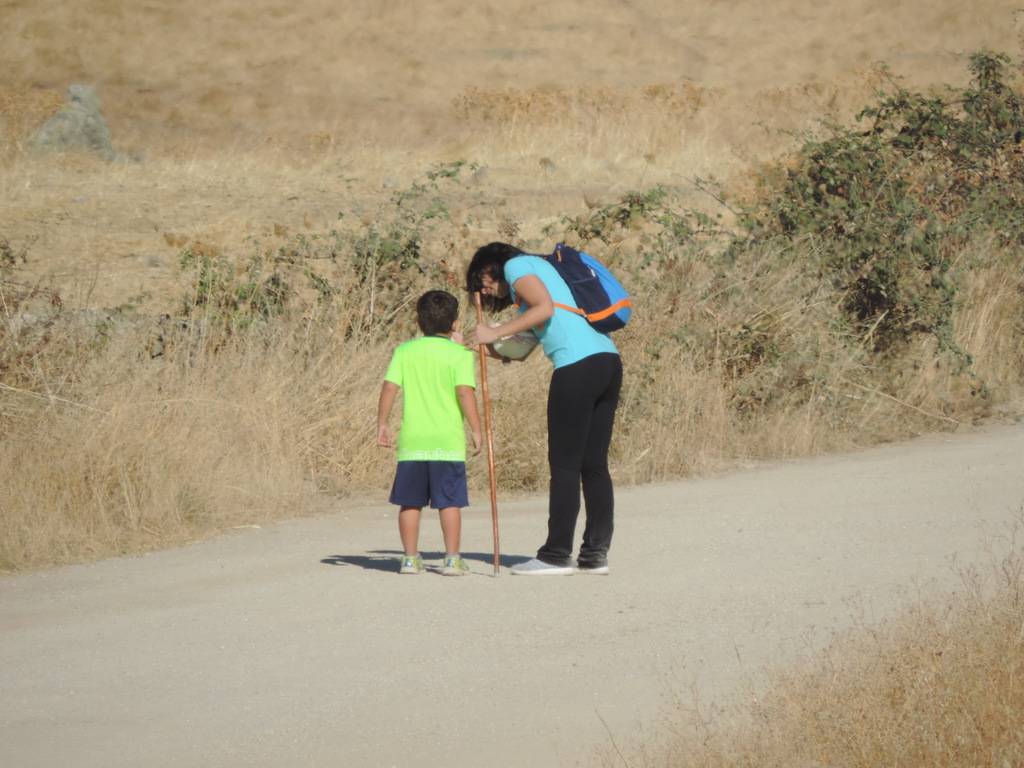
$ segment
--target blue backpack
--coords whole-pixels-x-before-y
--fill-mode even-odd
[[[543,256],[557,271],[569,287],[578,308],[556,303],[555,306],[584,316],[594,329],[602,333],[609,333],[624,327],[630,318],[632,304],[628,293],[607,267],[594,257],[559,243],[552,254]]]

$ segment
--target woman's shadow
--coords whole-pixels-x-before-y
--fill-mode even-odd
[[[398,550],[371,550],[365,554],[355,555],[333,555],[319,560],[323,564],[337,566],[352,566],[370,570],[397,573],[402,552]],[[461,553],[464,560],[478,562],[490,566],[494,563],[494,553],[473,553]],[[507,567],[529,560],[528,556],[500,554],[499,560],[500,566]],[[444,558],[443,552],[421,552],[422,556],[428,568],[435,563],[439,566]]]

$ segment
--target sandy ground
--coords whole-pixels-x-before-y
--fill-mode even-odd
[[[591,765],[613,737],[621,748],[652,734],[671,694],[695,685],[703,702],[726,700],[770,665],[788,662],[861,614],[878,621],[918,593],[954,589],[959,582],[953,564],[983,561],[989,540],[1006,535],[1024,504],[1024,427],[1004,424],[846,455],[756,466],[722,477],[621,490],[611,577],[513,578],[506,568],[532,554],[543,526],[543,499],[500,503],[502,569],[493,576],[489,501],[468,509],[463,539],[474,573],[458,580],[436,573],[439,529],[432,519],[423,527],[423,549],[434,570],[414,578],[396,575],[397,535],[393,509],[385,505],[340,510],[329,516],[245,531],[176,550],[7,578],[0,587],[0,764],[12,768],[150,766],[389,766],[454,764],[493,767]]]

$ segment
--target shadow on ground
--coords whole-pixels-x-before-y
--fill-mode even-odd
[[[334,555],[320,559],[322,564],[337,566],[352,566],[366,569],[393,573],[397,572],[402,552],[398,550],[373,550],[364,554],[350,555]],[[464,560],[481,563],[492,568],[494,559],[493,553],[471,552],[473,553],[461,553]],[[424,563],[428,570],[438,570],[443,560],[443,552],[422,552]],[[529,560],[531,556],[513,555],[500,555],[499,562],[502,567],[509,567]]]

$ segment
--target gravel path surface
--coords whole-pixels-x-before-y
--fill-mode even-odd
[[[512,577],[506,568],[533,555],[544,526],[544,499],[500,503],[502,570],[493,577],[489,500],[467,509],[462,536],[473,574],[457,580],[438,575],[440,526],[425,516],[421,539],[430,573],[398,577],[395,510],[384,504],[237,533],[180,549],[0,579],[0,765],[8,767],[136,768],[460,765],[475,768],[591,765],[610,739],[626,745],[663,712],[667,693],[693,683],[704,701],[721,700],[770,664],[783,663],[851,620],[851,601],[880,619],[902,604],[908,591],[949,590],[959,582],[951,562],[981,561],[989,538],[1003,536],[1020,516],[1024,497],[1024,426],[989,426],[846,455],[763,465],[717,478],[621,489],[611,576]]]

